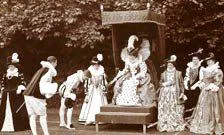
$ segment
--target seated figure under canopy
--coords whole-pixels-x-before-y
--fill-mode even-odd
[[[112,102],[112,104],[128,106],[151,106],[156,105],[155,100],[156,100],[155,95],[155,90],[154,86],[151,82],[151,78],[149,73],[148,72],[147,64],[144,62],[149,58],[150,54],[150,45],[149,40],[145,38],[141,39],[134,35],[132,35],[131,37],[130,35],[128,42],[128,46],[123,49],[121,53],[121,59],[125,62],[125,66],[123,70],[118,72],[117,76],[109,83],[111,84],[115,82],[116,82],[114,88],[114,94]]]

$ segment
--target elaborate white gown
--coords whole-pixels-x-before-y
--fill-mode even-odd
[[[184,92],[183,79],[181,73],[175,69],[172,71],[166,71],[162,73],[160,82],[161,86],[159,89],[158,109],[158,120],[157,129],[161,132],[165,131],[170,132],[181,131],[185,129],[185,122],[183,118],[184,110],[184,105],[179,103],[181,102],[179,101],[181,94],[185,93]]]
[[[224,134],[224,101],[223,103],[224,92],[222,83],[223,81],[223,73],[220,68],[218,61],[215,65],[208,66],[205,68],[201,68],[200,73],[200,78],[203,78],[199,81],[198,85],[201,89],[201,91],[198,102],[194,111],[192,115],[191,123],[189,128],[191,132],[199,134],[213,134],[220,135]]]
[[[141,46],[137,56],[134,56],[129,53],[127,47],[124,48],[121,53],[121,60],[125,62],[125,66],[123,70],[118,72],[117,76],[110,82],[116,82],[114,88],[113,104],[119,105],[130,106],[155,106],[156,104],[155,99],[156,101],[156,93],[155,88],[151,81],[151,77],[148,71],[147,64],[144,62],[149,58],[150,54],[150,45],[149,40],[145,39],[143,39],[143,40],[140,46]]]
[[[104,105],[108,104],[107,99],[105,94],[106,92],[106,88],[107,82],[105,78],[105,74],[103,66],[100,65],[97,69],[94,65],[93,65],[88,68],[92,76],[92,78],[88,80],[85,84],[86,90],[87,90],[86,93],[87,93],[83,104],[79,118],[79,121],[82,122],[86,122],[87,124],[96,122],[95,121],[95,115],[100,112],[100,107]]]
[[[126,62],[126,65],[124,70],[122,71],[124,72],[128,72],[126,77],[122,84],[121,89],[121,90],[117,96],[116,99],[116,104],[119,105],[124,105],[128,106],[137,105],[141,105],[141,101],[140,97],[138,93],[138,89],[137,88],[139,84],[139,80],[140,76],[143,77],[145,77],[147,72],[147,67],[145,63],[146,62],[140,61],[142,60],[135,58],[137,59],[131,62],[131,61]],[[139,69],[141,70],[137,71],[139,67]]]
[[[154,86],[151,82],[151,78],[148,72],[147,66],[141,54],[139,54],[139,56],[135,58],[134,57],[127,54],[125,60],[124,58],[125,64],[125,68],[117,74],[117,76],[112,80],[114,81],[111,82],[116,81],[114,88],[114,95],[113,100],[116,105],[133,106],[151,106],[155,105],[155,90]],[[121,52],[125,54],[125,49]]]

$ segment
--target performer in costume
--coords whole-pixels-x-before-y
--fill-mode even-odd
[[[131,37],[130,35],[128,42],[128,46],[123,49],[121,53],[121,59],[125,62],[125,66],[123,70],[118,72],[117,76],[109,83],[110,85],[116,82],[114,88],[114,94],[112,102],[112,104],[120,105],[133,106],[140,106],[142,105],[147,106],[156,105],[155,102],[156,99],[155,94],[156,94],[154,86],[151,82],[151,78],[148,72],[146,63],[145,62],[148,58],[150,55],[150,45],[148,40],[146,39],[140,40],[137,36],[133,35]]]
[[[56,76],[57,72],[55,68],[57,64],[57,58],[53,56],[48,56],[47,61],[43,61],[41,62],[42,68],[39,69],[35,74],[28,85],[26,90],[24,92],[25,98],[25,102],[29,116],[30,120],[30,125],[33,135],[37,135],[36,124],[36,117],[40,115],[40,124],[44,133],[44,135],[49,135],[49,133],[47,123],[47,116],[46,99],[50,98],[51,97],[56,93],[57,89],[57,83],[52,83],[52,78]]]
[[[203,60],[200,61],[200,56],[202,52],[200,48],[198,51],[190,54],[188,55],[192,57],[192,61],[187,64],[188,67],[187,67],[184,79],[184,83],[185,89],[186,89],[185,94],[188,98],[188,99],[185,103],[185,110],[187,110],[186,114],[185,112],[185,117],[190,117],[192,115],[193,109],[196,106],[200,92],[200,90],[198,87],[196,90],[192,90],[191,87],[192,86],[199,81],[199,73],[201,66],[201,62],[202,64]]]
[[[26,108],[24,105],[19,111],[17,111],[24,101],[23,90],[25,90],[25,87],[26,83],[25,83],[23,74],[19,71],[16,65],[19,61],[17,53],[13,53],[12,57],[8,57],[7,62],[8,67],[7,71],[3,76],[2,80],[1,81],[1,85],[2,101],[0,107],[0,131],[3,132],[9,132],[22,131],[30,129],[29,124],[29,120]],[[22,121],[23,123],[20,122]]]
[[[224,134],[224,116],[223,89],[223,84],[222,86],[223,78],[223,73],[221,69],[220,70],[219,62],[216,62],[215,57],[216,56],[212,53],[207,54],[210,55],[205,60],[207,63],[207,67],[205,68],[202,67],[200,71],[200,76],[201,80],[199,80],[196,84],[191,87],[191,89],[194,89],[198,87],[201,89],[201,92],[195,109],[192,115],[192,117],[190,125],[190,132],[201,134],[215,134],[219,135]]]
[[[92,65],[87,69],[90,71],[92,77],[88,79],[85,83],[85,90],[86,96],[84,100],[79,118],[80,123],[81,122],[85,122],[86,126],[88,124],[94,124],[95,122],[95,115],[100,112],[100,107],[105,105],[108,104],[106,96],[107,88],[107,84],[106,75],[104,69],[104,68],[101,64],[100,66],[100,62],[102,62],[103,58],[102,54],[98,54],[97,57],[93,57],[92,62],[91,60]]]
[[[184,106],[183,104],[186,99],[186,97],[184,94],[184,86],[183,82],[182,73],[175,68],[175,64],[174,64],[177,58],[174,54],[173,54],[167,62],[167,68],[161,75],[160,84],[160,88],[158,89],[159,93],[158,104],[158,120],[157,129],[161,132],[165,131],[169,132],[182,131],[185,129],[185,123],[183,118],[184,110]]]
[[[60,127],[65,127],[69,129],[75,129],[73,124],[72,123],[72,114],[73,110],[74,102],[76,98],[76,93],[75,95],[74,91],[79,85],[81,83],[85,80],[91,77],[90,71],[86,70],[83,72],[82,70],[78,70],[77,72],[72,75],[68,76],[66,81],[62,83],[62,84],[59,89],[59,93],[61,97],[61,104],[59,113],[60,119]],[[65,112],[67,108],[67,125],[65,122],[64,116],[65,118]]]

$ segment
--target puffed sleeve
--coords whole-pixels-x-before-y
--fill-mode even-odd
[[[182,72],[179,72],[179,83],[180,87],[179,85],[181,92],[182,93],[184,93],[184,83],[182,75]]]
[[[104,73],[103,77],[104,85],[107,86],[108,84],[107,79],[107,75]]]
[[[120,69],[116,76],[115,78],[114,76],[114,78],[111,82],[115,83],[113,82],[115,82],[122,76],[128,72],[129,67],[127,63],[125,63],[125,66],[123,70],[121,72]]]
[[[22,85],[26,86],[26,82],[24,78],[24,74],[22,73],[19,74],[20,80],[20,85]]]
[[[209,89],[214,92],[215,92],[219,91],[220,87],[222,87],[223,77],[223,73],[219,68],[215,73],[214,80],[215,78],[215,82],[210,84],[209,85],[207,89]]]
[[[165,73],[166,72],[163,72],[160,77],[160,79],[159,84],[162,85],[162,83],[166,82],[165,81],[164,77]]]
[[[26,89],[25,85],[26,86],[25,78],[24,80],[24,76],[21,72],[19,75],[20,80],[20,84],[17,89],[17,94],[19,94]]]
[[[145,77],[145,76],[147,72],[147,66],[145,62],[141,62],[139,65],[140,71],[136,76],[136,78],[140,78]]]
[[[128,72],[129,67],[127,63],[126,62],[124,68],[121,72],[121,75],[123,75],[127,72]]]
[[[215,84],[219,86],[222,84],[223,80],[223,72],[219,69],[215,76]]]
[[[55,68],[54,69],[53,65],[46,61],[41,61],[41,65],[44,67],[49,69],[51,71],[49,71],[52,77],[53,75],[53,77],[57,76],[57,72]]]
[[[163,72],[160,77],[159,86],[159,88],[158,88],[156,93],[159,94],[160,90],[163,86],[163,84],[165,81],[165,72]]]
[[[190,70],[189,66],[186,70],[186,71],[184,79],[184,86],[187,91],[189,88],[188,83],[189,85],[190,77]]]

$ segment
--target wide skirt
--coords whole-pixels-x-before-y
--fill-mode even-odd
[[[95,123],[95,115],[100,112],[100,107],[108,104],[108,102],[106,96],[102,91],[99,86],[97,89],[96,87],[92,85],[91,84],[89,88],[89,92],[86,96],[84,100],[84,102],[82,106],[81,112],[79,117],[79,121],[82,122],[91,123]]]
[[[207,91],[203,89],[199,97],[199,99],[196,107],[194,113],[193,111],[192,119],[190,125],[190,131],[195,133],[202,134],[220,134],[220,135],[224,133],[224,105],[222,97],[223,97],[222,90],[222,89],[219,90],[219,94],[218,92]]]
[[[29,130],[30,129],[29,122],[29,118],[28,116],[26,107],[24,103],[24,96],[21,94],[16,94],[16,91],[11,91],[13,92],[3,92],[1,105],[0,106],[0,131],[10,132],[19,131]],[[24,104],[23,105],[23,106],[20,105]]]
[[[185,129],[185,125],[186,125],[183,118],[184,110],[184,106],[178,104],[178,98],[179,96],[177,95],[178,93],[175,86],[173,84],[172,86],[164,87],[161,88],[160,91],[159,99],[158,104],[158,122],[157,129],[161,132],[165,131],[170,132],[181,131]]]

